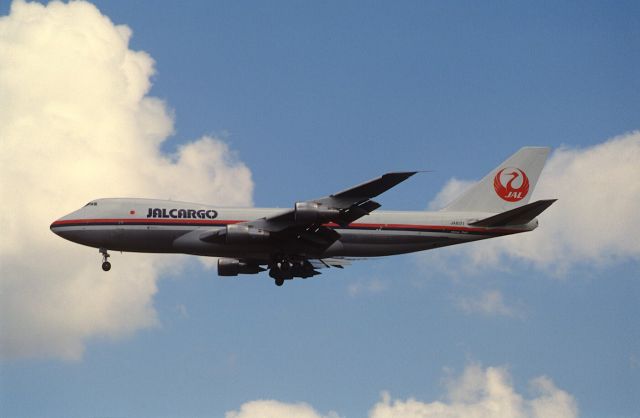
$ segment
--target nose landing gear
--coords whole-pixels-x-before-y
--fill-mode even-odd
[[[108,256],[109,258],[110,256],[105,248],[100,248],[99,251],[101,253],[103,257],[102,268],[105,272],[110,270],[111,268],[111,264],[108,260]]]

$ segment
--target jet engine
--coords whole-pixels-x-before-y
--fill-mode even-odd
[[[318,223],[330,221],[339,215],[340,213],[338,209],[329,208],[318,203],[312,202],[296,202],[294,212],[295,221],[299,223]]]
[[[265,269],[256,264],[247,263],[247,262],[236,259],[228,258],[218,258],[218,276],[236,276],[239,274],[255,274],[264,271]]]

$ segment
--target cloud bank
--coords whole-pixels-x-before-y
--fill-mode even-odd
[[[531,398],[527,399],[514,388],[507,370],[503,367],[492,367],[484,368],[474,364],[468,366],[460,377],[450,379],[447,383],[447,393],[444,401],[425,402],[410,398],[405,400],[399,399],[393,400],[387,392],[383,393],[380,401],[373,406],[368,414],[369,418],[504,418],[575,418],[578,413],[576,402],[571,395],[555,386],[551,379],[541,376],[530,381]],[[284,418],[329,418],[338,417],[334,411],[325,416],[306,404],[293,404],[270,400],[250,401],[242,405],[239,411],[228,411],[225,418],[269,418],[273,417]]]
[[[543,171],[532,199],[555,198],[560,199],[539,217],[540,227],[532,232],[446,249],[448,255],[454,257],[467,256],[473,266],[483,266],[499,267],[508,258],[528,261],[539,267],[561,274],[578,265],[601,266],[620,261],[640,260],[640,223],[635,221],[640,209],[640,130],[612,138],[597,145],[581,149],[565,147],[555,150],[550,157]],[[431,206],[441,204],[445,200],[453,200],[469,182],[451,179],[433,201]]]
[[[146,52],[129,50],[130,29],[125,25],[115,25],[94,6],[86,2],[38,4],[15,1],[9,15],[0,18],[0,197],[3,203],[0,213],[3,235],[0,245],[0,352],[1,358],[36,357],[81,358],[86,340],[93,338],[120,338],[157,322],[152,303],[158,277],[165,271],[182,263],[182,257],[157,257],[139,254],[112,255],[113,269],[108,275],[100,271],[98,251],[66,242],[49,231],[49,223],[96,197],[144,196],[230,205],[251,205],[252,183],[250,171],[222,141],[207,136],[185,144],[173,155],[164,155],[159,147],[173,131],[173,121],[165,102],[148,95],[155,63]]]

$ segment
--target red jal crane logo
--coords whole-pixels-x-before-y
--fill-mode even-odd
[[[529,190],[529,179],[523,171],[517,168],[507,167],[498,171],[494,179],[494,188],[498,196],[504,200],[510,202],[516,202],[522,200],[527,194]]]

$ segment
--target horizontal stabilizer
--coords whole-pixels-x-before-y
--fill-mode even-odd
[[[484,227],[494,227],[518,225],[522,225],[526,224],[535,218],[558,199],[550,199],[548,200],[539,200],[514,209],[509,210],[469,224],[469,225]]]

